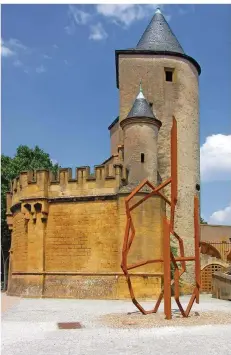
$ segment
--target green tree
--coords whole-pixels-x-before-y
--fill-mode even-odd
[[[200,223],[203,224],[208,224],[201,216],[200,219]]]
[[[17,149],[15,156],[12,158],[1,154],[1,247],[2,265],[5,270],[5,264],[7,260],[8,256],[8,252],[10,247],[10,232],[7,225],[6,220],[6,192],[9,191],[10,181],[18,176],[21,171],[30,170],[43,169],[49,169],[56,173],[58,169],[58,164],[53,164],[50,158],[50,156],[37,146],[30,148],[24,145],[20,145]]]

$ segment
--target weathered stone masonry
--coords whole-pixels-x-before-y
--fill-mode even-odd
[[[96,168],[95,177],[87,176],[88,168],[81,168],[78,181],[70,178],[68,169],[62,169],[58,181],[54,181],[48,171],[43,170],[37,171],[34,181],[30,180],[30,175],[26,172],[21,174],[12,184],[12,192],[8,194],[8,222],[12,229],[12,238],[10,270],[11,274],[9,282],[8,293],[14,295],[28,296],[94,298],[125,298],[129,297],[126,283],[120,269],[122,238],[125,225],[124,195],[117,192],[122,183],[122,169],[119,165],[114,168],[114,176],[105,176],[105,170],[104,166]],[[161,253],[161,217],[160,212],[164,207],[159,198],[153,198],[146,210],[141,208],[137,213],[138,233],[133,253],[142,257],[150,256],[150,246],[153,253]],[[135,286],[141,297],[145,298],[157,294],[161,285],[162,270],[160,266],[152,270],[148,267],[143,267],[134,276]],[[140,249],[138,238],[141,233],[146,236]],[[154,230],[159,236],[154,239]]]

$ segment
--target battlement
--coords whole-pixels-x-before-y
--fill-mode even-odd
[[[96,165],[94,168],[94,172],[91,174],[89,165],[75,168],[75,175],[73,178],[73,172],[71,168],[61,168],[56,175],[51,171],[44,169],[40,169],[33,171],[22,171],[19,176],[11,182],[10,191],[8,199],[9,203],[7,204],[12,206],[24,200],[34,199],[62,197],[75,196],[85,196],[104,195],[116,193],[126,180],[126,171],[122,164],[111,164],[107,165]]]

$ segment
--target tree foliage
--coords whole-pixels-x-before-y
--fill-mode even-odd
[[[10,181],[18,176],[21,171],[30,170],[43,169],[41,168],[53,170],[56,173],[58,169],[58,165],[51,162],[50,156],[37,146],[30,148],[24,145],[20,145],[17,149],[15,156],[12,158],[8,156],[1,155],[1,243],[4,254],[8,252],[10,245],[10,233],[6,221],[6,192],[9,191]]]
[[[200,223],[203,224],[208,224],[201,216],[200,219]]]

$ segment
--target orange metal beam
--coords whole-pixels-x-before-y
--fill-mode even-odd
[[[171,319],[172,315],[171,314],[171,279],[170,258],[170,231],[169,224],[166,218],[164,216],[163,221],[163,225],[164,229],[163,236],[163,246],[164,266],[164,310],[166,318],[167,319]]]
[[[137,308],[144,314],[156,313],[163,298],[164,298],[164,310],[166,319],[172,319],[171,308],[171,287],[174,286],[174,295],[176,302],[183,317],[188,317],[189,314],[195,300],[199,304],[200,272],[200,251],[199,242],[200,238],[199,229],[199,200],[196,195],[194,199],[194,228],[195,256],[185,256],[184,251],[184,244],[182,239],[174,230],[174,223],[175,209],[177,202],[177,123],[175,117],[173,117],[173,123],[171,131],[171,177],[156,187],[146,179],[139,184],[130,194],[125,200],[125,205],[127,220],[124,238],[121,267],[127,280],[129,290],[132,301]],[[137,207],[142,203],[157,193],[164,201],[170,205],[170,221],[165,216],[163,219],[164,234],[163,239],[163,258],[147,260],[143,260],[129,266],[127,264],[128,253],[135,237],[135,229],[132,218],[131,211]],[[164,285],[153,309],[146,311],[139,303],[136,299],[129,274],[129,270],[153,263],[164,263]],[[180,278],[186,270],[186,261],[195,261],[195,277],[196,285],[186,310],[184,310],[180,302]],[[152,191],[129,208],[129,202],[146,184]],[[170,232],[176,238],[179,244],[179,248],[180,256],[174,256],[170,248]],[[171,198],[170,200],[160,191],[171,182]],[[171,262],[174,267],[174,276],[171,281]],[[181,268],[178,266],[177,262],[180,262]]]
[[[194,237],[195,247],[195,271],[196,287],[195,291],[196,303],[199,303],[199,299],[200,279],[200,255],[199,238],[200,240],[199,232],[200,234],[199,227],[199,200],[197,196],[195,196],[194,199],[194,229],[195,233]]]
[[[158,263],[163,262],[163,259],[152,259],[154,260],[150,260],[139,262],[135,264],[133,264],[129,266],[127,266],[127,270],[129,270],[134,269],[134,268],[143,266],[149,264],[154,263]]]
[[[141,203],[145,201],[152,196],[158,193],[159,191],[160,190],[165,187],[169,184],[171,183],[171,178],[168,179],[163,183],[156,188],[154,188],[154,190],[144,197],[139,201],[130,207],[130,211],[131,211],[135,208],[139,206]],[[143,184],[142,188],[144,186]]]

